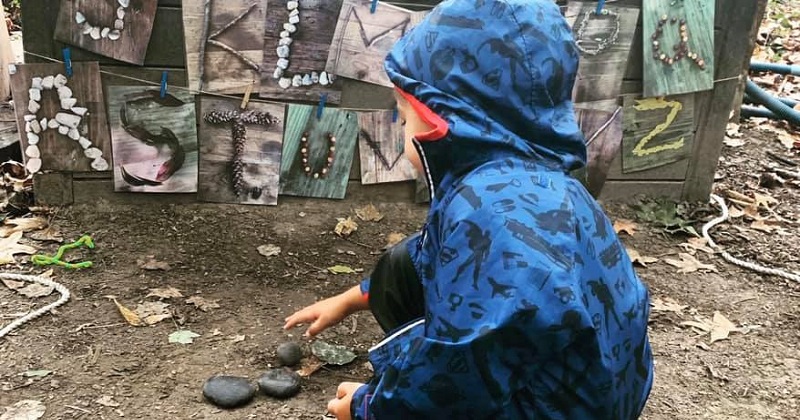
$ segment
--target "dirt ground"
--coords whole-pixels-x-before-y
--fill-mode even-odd
[[[276,361],[275,350],[280,342],[299,338],[300,330],[290,336],[281,329],[283,318],[305,305],[353,286],[363,274],[333,274],[325,269],[338,264],[369,271],[391,232],[411,233],[423,223],[426,207],[412,204],[374,204],[385,217],[381,222],[359,222],[359,229],[347,241],[331,233],[339,217],[346,217],[366,203],[286,199],[276,208],[199,205],[149,207],[114,206],[107,203],[56,210],[51,223],[68,241],[90,233],[98,248],[70,253],[75,260],[90,259],[96,266],[79,272],[56,269],[55,278],[70,288],[74,298],[54,313],[35,320],[0,341],[0,408],[25,399],[40,400],[47,408],[44,419],[213,419],[320,419],[339,381],[367,379],[366,352],[381,336],[369,313],[362,313],[323,334],[320,339],[354,348],[359,358],[344,367],[325,367],[303,380],[301,394],[284,402],[260,396],[246,408],[222,412],[202,400],[202,382],[216,373],[256,377]],[[695,256],[718,271],[682,273],[664,260],[676,259],[688,237],[664,233],[659,227],[638,220],[635,234],[622,236],[628,247],[659,260],[637,269],[658,302],[652,313],[651,332],[656,361],[656,380],[644,419],[797,419],[800,397],[800,285],[729,265],[717,256],[698,251]],[[717,191],[722,193],[734,187],[746,196],[757,190],[779,201],[771,206],[787,220],[770,234],[753,229],[745,215],[713,231],[716,238],[735,255],[797,271],[800,248],[795,220],[800,213],[796,188],[789,184],[770,190],[758,187],[758,176],[767,150],[793,158],[770,134],[743,129],[744,146],[726,148]],[[127,326],[109,295],[128,308],[157,298],[146,297],[152,288],[177,287],[185,297],[168,299],[174,317],[149,327]],[[0,324],[5,324],[16,315],[55,300],[58,294],[30,300],[0,285]],[[712,318],[717,311],[738,327],[727,339],[710,343],[710,336],[681,323]],[[181,328],[201,334],[192,344],[168,343],[168,336]],[[607,205],[611,219],[636,219],[636,213],[628,206]],[[196,295],[220,305],[205,312],[184,301]],[[150,256],[171,266],[168,271],[151,271],[139,267]],[[282,254],[264,258],[256,248],[267,243],[280,246]],[[25,240],[52,253],[58,244]],[[701,218],[716,215],[715,207],[697,211]],[[26,377],[34,370],[52,371],[45,376]]]

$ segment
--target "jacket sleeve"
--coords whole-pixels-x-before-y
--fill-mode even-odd
[[[440,256],[431,256],[437,263],[433,278],[427,285],[426,302],[427,313],[423,332],[401,344],[402,348],[374,382],[357,390],[351,408],[355,419],[462,418],[485,418],[498,413],[529,380],[542,363],[566,347],[574,336],[570,328],[560,328],[563,310],[551,311],[546,309],[565,306],[552,294],[540,292],[539,288],[530,285],[567,276],[566,272],[546,265],[543,257],[532,254],[526,266],[513,270],[504,268],[503,250],[492,247],[477,255],[472,246],[468,246],[465,239],[478,233],[489,234],[471,222],[457,224],[440,243],[449,260],[445,265],[439,264]],[[591,319],[582,312],[576,310],[572,327],[591,326]]]

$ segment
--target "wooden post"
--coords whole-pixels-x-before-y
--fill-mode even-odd
[[[2,22],[0,30],[0,100],[5,100],[11,96],[9,65],[14,62],[14,58],[8,28],[5,22],[6,20],[4,7],[0,7],[0,22]]]

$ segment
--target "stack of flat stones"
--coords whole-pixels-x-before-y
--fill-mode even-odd
[[[333,83],[333,76],[324,71],[319,72],[313,71],[311,73],[299,74],[289,77],[287,73],[290,63],[291,45],[293,41],[292,36],[297,32],[300,21],[299,1],[293,0],[287,1],[287,8],[289,11],[289,17],[288,22],[283,24],[283,29],[280,34],[280,40],[276,51],[278,59],[273,76],[278,82],[279,86],[284,89],[291,87],[296,87],[317,85],[326,86]]]
[[[77,106],[77,101],[73,96],[73,92],[67,85],[68,80],[62,73],[55,76],[37,77],[32,78],[29,93],[28,113],[24,115],[25,127],[28,144],[25,153],[27,159],[26,168],[31,173],[38,173],[42,168],[41,152],[39,148],[40,137],[49,129],[56,130],[61,134],[79,143],[86,157],[92,160],[91,167],[97,171],[105,171],[109,169],[109,164],[103,156],[103,152],[98,148],[93,146],[92,142],[81,134],[80,127],[83,118],[88,112],[87,108]],[[40,102],[44,91],[51,91],[56,90],[59,98],[62,111],[49,120],[45,117],[39,118],[37,114],[41,108]]]
[[[89,35],[93,40],[107,39],[114,41],[120,39],[122,30],[124,29],[124,18],[126,14],[126,10],[130,4],[130,0],[117,0],[119,6],[116,10],[116,18],[114,22],[113,28],[109,27],[104,27],[93,25],[87,21],[86,17],[81,11],[76,11],[75,18],[75,23],[81,27],[83,35]]]

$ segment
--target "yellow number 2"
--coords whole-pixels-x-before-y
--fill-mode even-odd
[[[683,109],[683,105],[679,102],[675,101],[667,101],[663,98],[645,98],[647,99],[636,100],[633,108],[637,111],[648,111],[669,108],[671,109],[664,122],[658,125],[637,143],[636,147],[632,151],[633,155],[640,157],[650,155],[668,150],[679,150],[685,145],[685,138],[683,137],[675,141],[648,148],[646,146],[651,140],[664,131],[673,123],[679,112]]]

